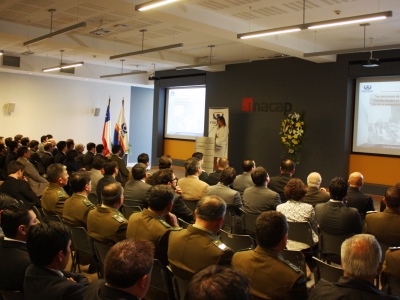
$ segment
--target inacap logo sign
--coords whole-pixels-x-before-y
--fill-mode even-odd
[[[292,109],[292,104],[287,102],[255,102],[253,98],[242,98],[242,112],[283,112],[284,115],[287,115]]]

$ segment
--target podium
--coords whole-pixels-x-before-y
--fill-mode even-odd
[[[199,152],[203,153],[203,163],[202,167],[204,171],[206,171],[209,175],[209,173],[213,172],[214,162],[214,156],[215,138],[213,137],[197,137],[196,140],[195,148],[195,152]]]

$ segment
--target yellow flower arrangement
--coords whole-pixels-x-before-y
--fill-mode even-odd
[[[302,141],[305,133],[304,128],[304,115],[295,112],[290,114],[282,121],[281,126],[281,130],[279,133],[284,151],[283,149],[282,157],[291,158],[296,164],[300,164],[300,151],[302,147]]]

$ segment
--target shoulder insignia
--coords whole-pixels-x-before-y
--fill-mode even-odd
[[[120,215],[118,214],[119,213],[115,214],[111,217],[120,223],[123,223],[125,221],[124,217]]]
[[[235,252],[243,252],[251,250],[254,250],[251,248],[242,248],[244,249],[240,249]]]
[[[161,219],[159,219],[159,222],[167,228],[171,228],[173,227],[169,225],[165,220]]]
[[[87,206],[87,207],[92,205],[92,203],[87,199],[85,197],[82,201],[85,206]]]
[[[400,247],[389,247],[389,249],[391,252],[395,251],[400,250]]]
[[[366,214],[372,214],[377,213],[377,211],[367,211]]]
[[[62,198],[65,197],[65,192],[63,191],[58,191],[57,194],[58,198]]]
[[[297,266],[286,260],[283,260],[283,262],[287,265],[293,270],[297,273],[303,272],[297,267]]]
[[[212,243],[216,246],[221,250],[224,251],[228,250],[228,248],[225,244],[218,240],[216,240]]]

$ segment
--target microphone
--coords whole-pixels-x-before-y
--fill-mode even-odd
[[[215,124],[211,129],[208,134],[209,135],[218,124]]]

